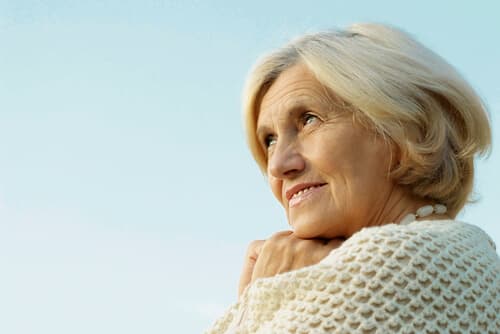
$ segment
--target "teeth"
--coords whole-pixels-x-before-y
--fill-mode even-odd
[[[313,188],[319,187],[317,186],[312,186],[301,190],[293,195],[292,198],[299,196]]]

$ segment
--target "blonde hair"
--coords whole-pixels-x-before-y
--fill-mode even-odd
[[[392,170],[390,176],[399,184],[407,186],[414,195],[447,205],[450,214],[454,217],[467,201],[472,190],[474,174],[474,155],[488,153],[491,145],[491,134],[485,105],[470,86],[451,65],[401,30],[381,24],[356,24],[342,31],[337,30],[304,35],[261,59],[249,74],[243,100],[244,118],[248,143],[255,160],[263,171],[267,168],[266,156],[256,137],[256,124],[262,97],[280,74],[291,66],[300,63],[305,64],[321,83],[340,99],[350,106],[362,124],[368,124],[396,147],[399,164]]]

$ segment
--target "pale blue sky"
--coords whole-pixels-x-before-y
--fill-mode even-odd
[[[307,1],[242,2],[228,1],[44,1],[0,0],[0,269],[0,334],[198,333],[211,324],[217,315],[235,299],[241,261],[248,242],[287,228],[283,213],[272,197],[245,146],[240,117],[240,96],[245,74],[258,56],[298,34],[363,21],[385,22],[402,27],[451,62],[472,83],[490,107],[495,141],[491,158],[477,163],[479,202],[467,208],[461,218],[483,227],[500,245],[500,230],[498,226],[500,151],[498,147],[500,126],[500,78],[499,8],[497,1],[460,2],[456,1]]]

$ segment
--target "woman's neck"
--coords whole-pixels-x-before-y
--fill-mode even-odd
[[[432,200],[419,198],[413,195],[406,189],[400,186],[395,186],[395,187],[385,202],[385,205],[381,207],[371,221],[373,221],[372,226],[382,225],[390,223],[399,223],[409,214],[416,214],[417,210],[425,206],[440,204],[442,204]],[[432,213],[421,218],[426,220],[447,219],[452,219],[447,213],[441,214]]]

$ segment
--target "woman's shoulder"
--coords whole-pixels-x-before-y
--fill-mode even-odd
[[[498,333],[500,326],[497,315],[500,304],[500,260],[495,250],[495,245],[489,236],[477,226],[453,220],[421,221],[403,225],[394,224],[364,229],[353,236],[321,262],[324,270],[332,272],[339,277],[335,282],[342,290],[351,288],[354,292],[352,300],[356,301],[363,292],[368,291],[371,298],[380,299],[380,305],[394,304],[394,312],[384,307],[377,309],[389,318],[401,320],[403,315],[411,320],[403,321],[420,333],[426,330],[434,332],[463,332],[474,331],[487,333],[492,332]],[[367,305],[361,303],[357,305],[360,309]],[[459,317],[465,324],[456,322]],[[390,326],[390,322],[384,322],[384,326]],[[462,311],[468,307],[467,315]]]
[[[349,239],[352,243],[357,243],[369,240],[394,242],[415,241],[420,240],[429,243],[435,243],[440,244],[440,241],[446,241],[448,244],[468,242],[478,246],[487,246],[496,249],[496,246],[491,238],[479,227],[465,222],[454,220],[427,220],[425,221],[415,221],[411,223],[403,225],[397,224],[389,224],[377,227],[369,227],[361,230]]]
[[[367,227],[354,234],[339,248],[332,251],[321,263],[327,264],[334,262],[340,257],[344,258],[346,254],[365,254],[378,255],[383,257],[396,253],[403,257],[407,256],[414,257],[423,257],[450,256],[456,259],[466,255],[479,254],[487,254],[498,259],[496,252],[496,246],[492,239],[479,227],[468,223],[454,220],[429,220],[427,221],[416,221],[407,225],[391,224],[375,227]]]
[[[450,237],[450,233],[453,235],[459,234],[480,235],[489,238],[485,232],[479,227],[465,222],[449,219],[444,220],[431,220],[415,221],[408,224],[395,224],[393,223],[375,227],[366,227],[352,236],[355,238],[361,236],[368,236],[370,235],[391,237],[407,235],[412,236],[418,236],[427,235],[437,237]]]

